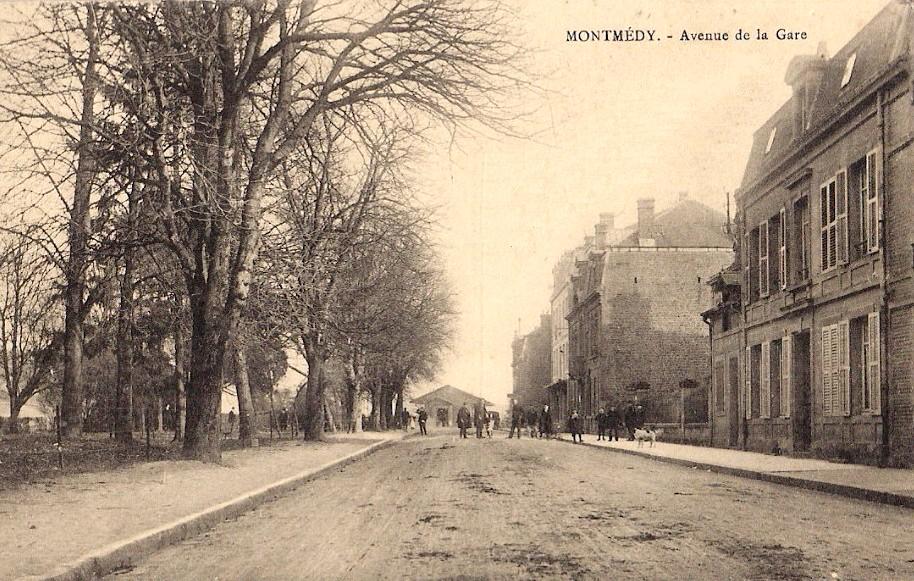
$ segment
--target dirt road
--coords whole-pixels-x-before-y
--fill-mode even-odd
[[[506,440],[503,432],[492,440],[459,440],[449,434],[404,442],[311,483],[291,495],[188,542],[166,549],[132,569],[111,577],[118,579],[807,579],[914,579],[914,511],[906,510],[674,466],[640,458],[553,441]]]

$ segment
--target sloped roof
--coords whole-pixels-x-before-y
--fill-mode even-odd
[[[878,15],[859,31],[857,35],[826,62],[823,79],[809,114],[809,123],[804,135],[811,135],[826,124],[864,90],[870,83],[887,70],[900,58],[906,56],[909,48],[909,35],[911,11],[897,0],[892,0]],[[800,142],[795,135],[792,104],[789,99],[772,117],[755,132],[752,147],[742,181],[742,188],[748,188],[795,150]],[[849,57],[856,54],[851,79],[845,87],[840,86]],[[769,153],[765,152],[773,128],[776,132]]]
[[[44,418],[48,416],[40,407],[34,399],[30,399],[22,408],[20,411],[20,418]],[[5,418],[9,418],[9,396],[4,392],[0,392],[0,417]]]
[[[464,403],[471,405],[476,401],[483,398],[449,385],[445,385],[430,392],[411,399],[414,404],[424,404],[434,400],[443,400],[456,406],[460,406]],[[486,401],[486,406],[494,406],[494,403]]]
[[[731,248],[732,244],[725,231],[726,216],[722,213],[696,201],[686,198],[670,208],[658,213],[654,219],[654,233],[655,247],[700,247]],[[627,247],[634,247],[639,245],[640,232],[636,231],[614,246]]]

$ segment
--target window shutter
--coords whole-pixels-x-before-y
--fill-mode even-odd
[[[875,312],[868,315],[869,358],[867,371],[868,375],[868,382],[871,393],[871,411],[877,413],[881,412],[881,371],[880,312]]]
[[[745,372],[744,391],[745,389],[744,400],[745,407],[744,412],[744,416],[747,420],[751,418],[752,408],[751,372],[751,347],[747,347],[746,350]]]
[[[786,209],[782,208],[780,212],[779,253],[778,251],[779,265],[779,269],[780,288],[785,290],[788,286],[788,271],[787,242],[787,216]]]
[[[867,155],[867,162],[866,160],[868,187],[866,205],[866,218],[868,222],[867,235],[867,244],[869,252],[877,252],[879,247],[879,177],[877,161],[878,159],[877,152],[875,151]]]
[[[759,293],[762,298],[769,294],[769,240],[768,221],[759,224],[759,235],[758,252],[759,260],[758,265],[759,275]]]
[[[849,342],[849,321],[842,321],[837,325],[838,333],[838,348],[837,384],[838,386],[835,410],[841,415],[850,416],[850,365]]]
[[[836,182],[837,182],[836,218],[837,240],[837,263],[847,263],[849,254],[848,249],[848,192],[847,175],[846,171],[842,171],[837,174]]]
[[[787,335],[782,338],[781,357],[780,372],[781,370],[780,403],[780,411],[782,417],[790,417],[791,391],[791,386],[792,372],[791,368],[792,362],[792,339],[791,335]]]
[[[768,256],[767,251],[768,247],[767,232],[767,223],[761,223],[758,228],[758,274],[759,296],[764,298],[768,293],[768,273],[767,262]]]
[[[752,295],[751,266],[753,259],[751,255],[751,234],[747,233],[745,239],[745,256],[744,281],[746,288],[745,299],[747,303],[751,302]]]
[[[771,413],[770,370],[770,342],[762,342],[761,350],[760,373],[760,417],[765,418],[770,418]]]
[[[832,415],[832,373],[831,332],[831,327],[823,327],[821,337],[822,346],[821,347],[822,354],[820,367],[822,380],[822,403],[824,415]]]

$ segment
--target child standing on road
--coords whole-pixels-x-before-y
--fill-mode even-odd
[[[485,428],[488,438],[491,439],[492,437],[492,431],[493,425],[492,427],[493,421],[491,415],[487,414],[485,418]]]

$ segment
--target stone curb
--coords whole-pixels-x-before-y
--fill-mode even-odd
[[[914,496],[907,495],[869,489],[843,484],[826,482],[776,473],[730,467],[678,458],[673,458],[655,455],[642,451],[601,446],[586,442],[580,445],[612,452],[632,455],[661,462],[728,475],[752,479],[847,497],[860,500],[907,508],[914,508]],[[555,439],[570,444],[574,443],[564,438]]]
[[[94,579],[131,565],[143,557],[163,548],[199,534],[226,520],[238,517],[256,507],[273,500],[326,473],[359,460],[379,450],[402,441],[398,438],[384,440],[316,468],[286,478],[167,524],[145,531],[125,540],[116,542],[84,555],[43,575],[22,577],[18,581],[78,581]]]

